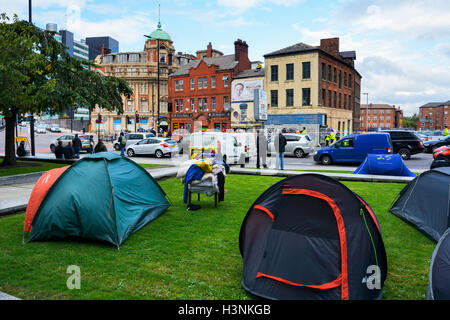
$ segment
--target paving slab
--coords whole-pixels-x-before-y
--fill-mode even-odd
[[[18,298],[7,294],[2,292],[0,292],[0,300],[22,300]]]

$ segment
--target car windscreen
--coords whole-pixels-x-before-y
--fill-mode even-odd
[[[164,141],[170,144],[177,144],[177,142],[175,140],[171,139],[165,139]]]

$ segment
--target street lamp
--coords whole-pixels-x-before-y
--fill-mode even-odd
[[[366,112],[365,119],[365,130],[368,131],[368,110],[369,106],[368,101],[368,93],[364,93],[362,94],[367,96]]]
[[[30,132],[31,150],[31,155],[34,156],[35,156],[35,145],[34,126],[34,121],[35,121],[34,117],[33,112],[31,112],[30,125]],[[32,0],[30,0],[28,1],[29,11],[29,22],[31,25],[32,21]]]
[[[160,65],[159,67],[160,59],[160,45],[159,38],[154,38],[148,35],[143,35],[149,39],[152,39],[157,41],[157,115],[156,126],[157,124],[156,130],[157,135],[159,132],[160,103]]]

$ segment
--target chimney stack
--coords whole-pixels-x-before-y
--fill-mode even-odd
[[[210,41],[207,47],[207,58],[212,58],[212,45]]]
[[[339,57],[339,38],[337,37],[335,38],[321,39],[320,42],[320,49],[321,49],[333,55],[334,56]]]
[[[237,67],[236,68],[236,73],[237,73],[243,70],[251,69],[251,63],[248,57],[248,46],[246,42],[241,40],[242,39],[236,39],[238,40],[234,42],[235,48],[235,59],[238,63]]]

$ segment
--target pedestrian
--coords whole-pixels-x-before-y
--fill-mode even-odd
[[[329,146],[330,142],[330,134],[327,134],[325,138],[325,143],[327,147]]]
[[[339,131],[336,133],[336,141],[340,140],[340,137],[341,135]]]
[[[23,141],[21,141],[17,149],[17,156],[22,157],[28,155],[28,151],[25,150],[25,142]]]
[[[330,144],[332,144],[334,142],[335,138],[335,134],[333,130],[331,130],[329,134],[330,136]]]
[[[62,141],[58,141],[58,144],[55,149],[55,155],[56,159],[64,159],[64,150],[63,143]]]
[[[74,151],[71,140],[69,141],[67,146],[64,147],[63,153],[64,155],[64,159],[72,159],[74,156]]]
[[[443,131],[443,136],[448,136],[449,132],[448,128],[445,128]]]
[[[266,160],[267,152],[267,139],[265,135],[263,130],[258,130],[257,141],[257,145],[259,148],[259,157],[260,157],[263,168],[267,168]]]
[[[103,152],[107,152],[107,149],[102,140],[103,139],[99,139],[97,145],[95,147],[95,153]]]
[[[285,147],[287,143],[287,142],[282,132],[279,132],[277,136],[276,135],[274,143],[276,154],[276,168],[279,169],[284,170],[284,157]]]
[[[119,140],[118,138],[119,146],[122,158],[123,157],[125,157],[125,151],[124,151],[126,146],[126,142],[127,140],[123,132],[121,132],[120,135]]]
[[[94,152],[94,148],[95,144],[93,135],[90,135],[89,139],[90,149],[90,154],[93,154]]]
[[[167,133],[167,137],[170,138],[171,138],[172,134],[170,129],[168,129]]]
[[[82,148],[82,144],[80,138],[79,139],[78,134],[75,134],[75,136],[72,140],[72,143],[74,151],[74,157],[79,158],[80,154],[80,149]]]
[[[302,134],[306,135],[307,133],[306,127],[303,127]]]

